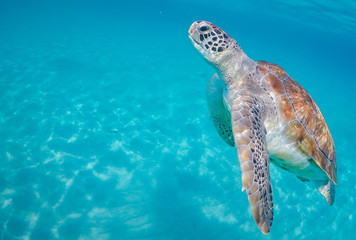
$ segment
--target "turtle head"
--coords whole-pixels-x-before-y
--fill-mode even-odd
[[[224,63],[228,59],[232,57],[240,48],[236,41],[232,38],[226,33],[218,27],[210,22],[204,21],[195,21],[191,26],[188,33],[191,40],[194,46],[204,57],[208,62],[217,67]]]

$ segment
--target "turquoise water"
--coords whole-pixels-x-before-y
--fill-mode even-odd
[[[291,1],[287,4],[282,1],[197,1],[91,1],[0,1],[0,8],[0,202],[0,239],[181,239],[354,239],[353,232],[356,226],[356,172],[355,161],[356,110],[355,103],[356,5],[353,1]],[[241,192],[241,177],[236,151],[221,140],[208,116],[205,88],[214,71],[195,50],[186,34],[192,22],[204,19],[215,23],[236,39],[244,50],[252,59],[269,61],[280,65],[310,93],[318,104],[326,119],[335,142],[338,165],[338,182],[335,203],[331,208],[312,185],[301,182],[295,176],[271,166],[271,179],[274,191],[275,216],[270,235],[263,235],[254,222],[245,192]]]

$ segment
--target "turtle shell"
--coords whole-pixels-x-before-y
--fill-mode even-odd
[[[279,109],[283,120],[288,123],[286,130],[286,134],[297,144],[297,148],[305,155],[312,158],[315,162],[328,176],[334,183],[337,183],[336,173],[337,165],[334,143],[328,127],[323,116],[315,102],[305,89],[293,79],[289,77],[287,73],[280,67],[274,64],[262,61],[258,61],[257,70],[263,77],[264,85],[268,88],[268,92],[272,94],[276,100],[276,105]]]

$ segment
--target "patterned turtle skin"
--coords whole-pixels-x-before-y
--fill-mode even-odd
[[[318,190],[325,198],[329,205],[333,205],[337,180],[336,171],[337,167],[335,149],[333,140],[324,118],[315,102],[303,87],[288,75],[282,68],[277,65],[263,61],[254,61],[247,56],[236,41],[216,25],[206,21],[197,21],[192,24],[188,32],[194,46],[211,66],[216,70],[216,74],[211,78],[207,88],[208,107],[211,119],[220,137],[229,145],[236,147],[238,158],[240,165],[243,190],[246,190],[247,195],[255,222],[264,234],[269,233],[273,220],[273,195],[269,167],[270,162],[287,171],[297,176],[300,180],[313,182]]]

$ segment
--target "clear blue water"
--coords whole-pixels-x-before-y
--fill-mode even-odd
[[[101,240],[118,239],[353,239],[356,222],[356,171],[355,162],[356,109],[355,105],[356,5],[353,1],[254,1],[181,1],[18,1],[2,0],[0,7],[0,239],[97,239]],[[326,119],[334,139],[337,153],[339,183],[336,189],[335,203],[331,208],[312,185],[301,182],[294,176],[273,166],[271,175],[274,192],[275,216],[270,235],[263,235],[254,222],[245,192],[241,192],[241,177],[236,152],[221,140],[209,118],[206,101],[205,88],[214,71],[193,48],[187,36],[188,29],[192,22],[201,19],[213,22],[234,37],[252,59],[269,61],[280,65],[295,79],[305,87],[317,102]]]

